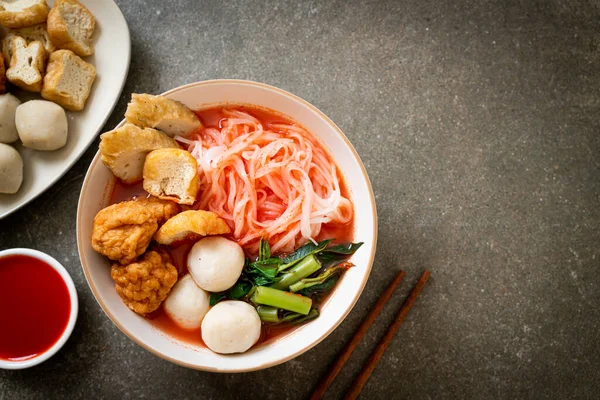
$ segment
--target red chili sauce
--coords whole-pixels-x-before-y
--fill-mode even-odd
[[[164,311],[162,306],[147,316],[152,325],[169,335],[182,341],[193,345],[206,346],[202,340],[200,329],[188,330],[182,328],[173,322]],[[349,224],[341,224],[335,223],[323,225],[320,234],[316,239],[319,241],[335,237],[334,244],[354,241],[354,225],[352,220]],[[109,204],[150,196],[143,189],[141,183],[133,185],[127,185],[115,178]],[[187,264],[187,255],[195,242],[185,242],[169,248],[180,278],[188,273]],[[262,335],[255,346],[272,341],[288,333],[297,327],[296,325],[272,325],[263,323]],[[265,125],[272,123],[289,123],[290,121],[276,113],[260,108],[235,106],[237,108],[249,113],[258,119]],[[219,123],[225,116],[221,113],[222,108],[218,107],[195,112],[203,123],[204,127],[209,127],[219,128]],[[313,304],[317,309],[327,300],[328,295],[313,298]],[[340,189],[343,196],[350,197],[347,184],[343,178],[340,181]],[[231,236],[224,235],[231,240],[236,240]],[[340,172],[339,177],[344,177]]]
[[[21,361],[35,357],[49,350],[60,338],[67,327],[71,311],[71,303],[69,291],[62,277],[53,267],[42,261],[32,257],[21,255],[8,255],[0,258],[0,359],[12,361]]]

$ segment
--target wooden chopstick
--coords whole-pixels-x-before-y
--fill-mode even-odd
[[[344,397],[347,400],[351,400],[356,399],[367,382],[371,374],[393,338],[398,329],[406,317],[412,306],[415,302],[418,296],[430,277],[430,273],[427,269],[423,273],[408,297],[404,302],[394,321],[389,327],[382,339],[379,342],[376,348],[371,355],[360,374]]]
[[[405,276],[405,272],[401,270],[396,276],[383,293],[353,336],[325,377],[321,381],[314,391],[311,396],[311,400],[316,400],[321,399],[345,364],[350,356],[361,341],[364,336],[384,307],[396,288]]]

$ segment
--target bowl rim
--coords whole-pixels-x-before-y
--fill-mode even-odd
[[[12,255],[22,255],[31,257],[42,261],[51,266],[54,270],[58,272],[67,287],[69,294],[71,306],[68,323],[60,337],[49,349],[42,353],[26,360],[18,361],[12,361],[0,359],[0,369],[15,370],[29,368],[42,363],[50,358],[60,350],[69,338],[75,326],[79,311],[78,302],[78,295],[73,281],[70,275],[64,266],[53,257],[45,253],[38,250],[26,248],[13,248],[0,251],[0,258]]]
[[[77,211],[77,227],[76,231],[78,252],[85,278],[97,302],[104,312],[118,329],[137,344],[151,353],[174,364],[196,370],[223,373],[233,373],[250,372],[269,368],[286,362],[308,351],[325,339],[337,328],[355,306],[363,291],[372,269],[376,249],[378,233],[378,224],[375,198],[372,186],[365,167],[358,153],[347,137],[337,125],[319,109],[307,101],[285,90],[266,84],[254,81],[235,79],[212,79],[186,84],[161,93],[164,96],[194,87],[215,84],[238,84],[254,86],[276,92],[308,107],[333,128],[338,137],[343,141],[350,150],[360,167],[361,172],[368,186],[368,194],[370,202],[373,206],[373,245],[372,250],[368,258],[367,269],[360,284],[359,290],[355,293],[351,303],[338,320],[333,323],[329,329],[303,348],[290,355],[253,367],[226,370],[196,365],[176,359],[145,344],[123,326],[100,299],[97,288],[91,284],[91,275],[83,247],[83,241],[81,237],[82,201],[83,194],[86,190],[90,179],[90,172],[100,160],[100,154],[98,150],[89,166],[81,188]],[[122,126],[125,122],[123,118],[116,127]]]

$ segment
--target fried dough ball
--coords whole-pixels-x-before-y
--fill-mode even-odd
[[[157,247],[145,253],[139,261],[126,265],[113,264],[111,268],[111,276],[115,282],[115,287],[117,292],[125,304],[133,311],[143,316],[157,309],[160,305],[167,297],[178,277],[178,272],[174,265],[170,256],[167,252]]]
[[[225,220],[221,218],[213,212],[201,210],[191,210],[180,213],[166,222],[156,233],[154,240],[163,245],[167,245],[187,239],[198,239],[203,236],[227,234],[231,231]]]
[[[112,205],[101,210],[94,219],[92,238],[92,246],[95,251],[106,256],[112,260],[117,260],[122,264],[127,264],[132,262],[145,251],[158,227],[157,219],[147,207],[134,201],[129,201]]]
[[[163,224],[168,220],[179,213],[181,211],[181,207],[173,201],[168,200],[164,200],[154,197],[149,197],[136,200],[137,203],[142,205],[149,209],[156,219],[160,227]]]

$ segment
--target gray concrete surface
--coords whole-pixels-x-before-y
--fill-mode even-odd
[[[300,399],[308,395],[399,268],[407,270],[407,280],[332,387],[327,398],[340,398],[350,385],[424,266],[431,269],[434,276],[364,389],[364,399],[515,399],[588,399],[600,397],[600,279],[597,271],[600,263],[600,4],[595,0],[529,1],[309,1],[227,2],[119,0],[132,35],[132,64],[126,87],[106,129],[113,127],[121,118],[131,92],[160,92],[189,82],[215,78],[240,78],[265,82],[293,92],[319,107],[341,127],[359,151],[373,182],[380,219],[380,238],[374,269],[363,296],[345,322],[319,346],[289,363],[260,372],[232,375],[218,375],[187,370],[157,358],[128,340],[100,310],[84,280],[76,251],[75,224],[76,206],[83,176],[98,146],[96,141],[67,175],[38,199],[0,223],[0,248],[31,246],[56,256],[71,271],[80,295],[81,312],[76,330],[65,348],[49,362],[28,371],[0,371],[0,399],[43,398],[211,398]]]

